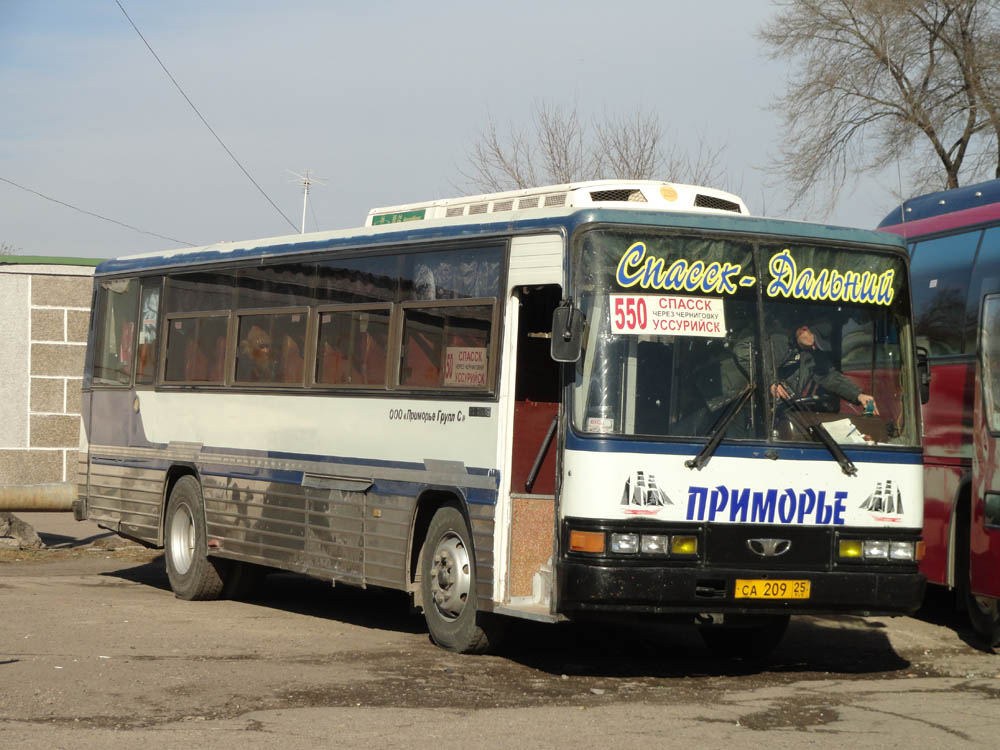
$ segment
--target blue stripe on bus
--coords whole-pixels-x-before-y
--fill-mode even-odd
[[[587,452],[643,454],[660,455],[687,455],[693,458],[703,448],[704,442],[683,443],[677,442],[658,442],[612,438],[582,437],[574,433],[568,433],[566,440],[566,449]],[[791,460],[829,461],[834,460],[829,451],[822,447],[803,447],[781,446],[774,444],[730,443],[721,443],[713,455],[721,457],[748,458],[763,460]],[[841,446],[848,457],[856,463],[921,464],[922,454],[920,448],[892,450],[867,449],[855,450],[845,446]]]
[[[300,240],[282,238],[273,244],[253,244],[257,240],[248,240],[244,247],[231,243],[158,254],[108,260],[96,267],[96,275],[113,274],[190,266],[200,263],[228,263],[263,257],[365,248],[449,239],[486,240],[493,237],[518,233],[561,230],[568,235],[583,224],[594,223],[626,224],[636,227],[690,228],[746,234],[773,235],[882,245],[889,249],[901,250],[903,243],[890,235],[869,230],[793,222],[784,220],[737,215],[647,211],[630,211],[619,209],[580,209],[544,218],[469,224],[448,224],[431,227],[406,226],[398,231],[377,233],[367,228],[359,228],[356,234]]]
[[[194,462],[200,474],[217,477],[301,485],[304,475],[316,472],[255,467],[234,466],[229,463],[213,461],[212,456],[223,456],[260,457],[278,460],[303,461],[336,465],[367,466],[376,469],[406,470],[423,472],[428,471],[423,463],[373,459],[351,458],[277,452],[244,450],[238,451],[214,448],[202,450],[200,455]],[[463,486],[461,479],[456,473],[454,485],[462,490],[469,503],[496,505],[500,482],[500,472],[494,469],[477,467],[465,467],[466,473],[473,476],[490,476],[492,471],[497,489],[473,488]],[[91,463],[134,469],[144,469],[164,472],[179,462],[166,458],[104,458],[99,455],[91,455]],[[414,497],[424,488],[435,483],[373,477],[374,481],[373,490],[378,494],[397,494]]]

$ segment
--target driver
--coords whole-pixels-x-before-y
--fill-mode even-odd
[[[865,408],[866,413],[879,414],[874,397],[861,391],[859,387],[833,367],[829,354],[819,348],[815,334],[808,325],[801,325],[795,331],[792,337],[786,340],[778,337],[772,338],[778,380],[770,386],[772,395],[783,398],[807,397],[815,394],[818,388],[822,388],[851,403],[859,404]],[[783,343],[786,351],[781,351]]]

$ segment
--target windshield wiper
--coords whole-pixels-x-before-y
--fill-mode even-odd
[[[708,462],[720,443],[733,420],[751,396],[756,387],[751,382],[745,389],[731,400],[728,405],[728,410],[723,413],[713,428],[708,441],[695,457],[684,462],[687,468],[700,470]]]
[[[810,423],[802,416],[808,412],[796,398],[778,395],[786,406],[791,417],[798,428],[809,435],[815,440],[822,443],[837,461],[846,475],[854,477],[857,473],[857,468],[830,434],[821,422]]]

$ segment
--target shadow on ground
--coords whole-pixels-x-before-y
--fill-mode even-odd
[[[70,547],[85,547],[91,545],[103,546],[102,541],[128,543],[110,532],[104,532],[96,533],[88,537],[78,537],[55,533],[37,532],[39,537],[46,548],[55,549]],[[108,545],[120,547],[122,544]]]
[[[663,625],[655,622],[606,624],[582,623],[545,624],[512,620],[496,656],[547,675],[630,678],[647,677],[734,676],[764,673],[796,675],[820,673],[844,676],[889,675],[907,669],[911,664],[893,650],[882,622],[858,617],[794,617],[784,639],[770,656],[752,663],[715,657],[705,646],[693,625]],[[427,632],[422,616],[410,610],[409,597],[401,592],[374,588],[363,590],[348,586],[332,586],[327,582],[301,575],[281,572],[268,575],[246,600],[254,605],[383,631],[410,634]],[[102,574],[170,591],[162,556],[148,563],[126,567]]]
[[[943,586],[929,585],[922,606],[914,616],[923,621],[946,628],[954,632],[959,639],[972,648],[985,653],[992,653],[983,638],[973,630],[967,612],[958,605],[955,591],[947,589]]]

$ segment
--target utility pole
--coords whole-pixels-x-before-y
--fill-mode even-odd
[[[302,183],[303,189],[303,203],[300,233],[305,234],[306,215],[310,188],[314,183],[321,186],[325,182],[319,178],[311,177],[310,170],[306,170],[304,174],[301,174],[288,170],[292,174],[298,179],[294,180]]]

